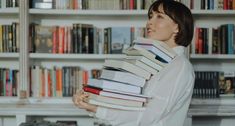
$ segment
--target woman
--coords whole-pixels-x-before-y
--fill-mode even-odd
[[[89,104],[82,101],[89,96],[82,91],[77,94],[73,97],[74,104],[79,107],[87,110],[93,112],[97,118],[103,119],[109,121],[111,124],[121,126],[183,126],[184,120],[186,117],[192,94],[193,87],[194,81],[194,72],[192,66],[184,54],[185,47],[187,47],[191,42],[193,34],[193,19],[190,11],[187,7],[180,3],[175,1],[165,0],[158,0],[151,5],[149,9],[148,14],[149,19],[146,26],[147,30],[148,38],[162,41],[174,50],[177,54],[176,58],[172,61],[162,70],[161,70],[157,76],[152,76],[150,80],[148,81],[144,90],[144,94],[154,97],[147,102],[145,111],[125,111],[106,108]]]

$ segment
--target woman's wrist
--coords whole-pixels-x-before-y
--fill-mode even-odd
[[[91,103],[87,109],[87,111],[94,112],[95,114],[97,110],[97,106],[95,105],[91,105]]]

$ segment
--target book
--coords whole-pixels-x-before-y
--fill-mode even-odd
[[[128,61],[120,60],[115,60],[107,59],[103,65],[105,67],[109,67],[113,68],[127,71],[136,75],[142,77],[147,80],[150,79],[151,73],[150,73],[147,71],[133,64],[126,62]]]
[[[114,68],[113,70],[103,69],[101,74],[100,78],[109,80],[116,81],[124,83],[129,83],[127,84],[143,87],[145,84],[146,80],[144,78],[140,77],[128,72],[116,70]]]
[[[71,120],[58,120],[57,119],[56,124],[59,124],[67,126],[78,126],[77,123],[77,121],[73,120],[75,121]]]
[[[134,44],[141,44],[139,45],[143,44],[147,44],[151,45],[155,47],[161,51],[165,53],[172,58],[173,58],[177,55],[175,51],[171,49],[168,45],[163,42],[156,40],[144,38],[138,37],[135,41],[134,39]]]
[[[143,56],[128,56],[126,57],[124,58],[127,59],[136,59],[146,64],[152,68],[158,71],[159,71],[164,67],[158,64]]]
[[[42,9],[52,9],[53,8],[53,4],[48,2],[49,3],[43,2],[38,2],[34,3],[34,4],[33,8]]]
[[[141,87],[130,85],[118,82],[108,80],[94,79],[88,79],[88,86],[96,87],[98,88],[107,89],[119,91],[134,93],[139,94],[141,93]]]
[[[106,91],[98,88],[88,87],[90,86],[85,86],[84,88],[83,86],[83,90],[86,92],[89,92],[95,94],[108,97],[118,98],[123,99],[130,100],[143,102],[147,102],[147,97],[136,96],[125,94],[117,93],[109,91]]]
[[[129,48],[125,50],[124,50],[123,54],[124,53],[128,56],[142,56],[147,58],[157,64],[163,67],[164,67],[168,64],[166,63],[161,62],[158,60],[154,58],[157,56],[147,50],[142,48],[136,47],[131,47]]]
[[[157,48],[150,44],[136,44],[132,47],[136,48],[134,47],[143,48],[149,51],[155,55],[155,59],[159,60],[160,61],[165,63],[169,63],[173,58],[172,58],[165,53],[163,52]]]
[[[34,42],[35,50],[36,53],[52,53],[52,47],[53,43],[52,42],[53,38],[52,33],[55,29],[54,27],[50,26],[44,26],[36,25],[35,28],[35,38]]]
[[[147,108],[143,107],[132,107],[119,105],[111,104],[103,102],[98,101],[93,99],[87,99],[87,102],[91,104],[105,107],[110,108],[122,110],[135,111],[143,111]]]
[[[136,59],[126,59],[125,61],[129,62],[130,63],[140,67],[141,68],[142,68],[147,71],[154,75],[155,75],[159,72],[146,64]]]
[[[106,28],[108,33],[107,36],[108,34],[108,43],[110,43],[111,47],[111,53],[114,54],[121,54],[124,48],[129,47],[131,42],[131,28],[129,27],[108,27],[110,28]]]
[[[131,100],[127,100],[118,98],[103,96],[91,93],[87,93],[89,94],[88,99],[92,99],[98,101],[111,104],[126,106],[131,107],[141,107],[143,106],[143,102]]]
[[[226,71],[222,73],[221,72],[220,81],[224,81],[219,83],[221,83],[220,86],[220,97],[223,96],[221,97],[228,96],[234,96],[235,91],[234,87],[235,83],[235,72],[233,71]]]

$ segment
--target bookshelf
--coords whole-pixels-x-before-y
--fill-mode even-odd
[[[207,53],[197,53],[197,50],[195,50],[195,46],[197,49],[197,39],[199,38],[195,33],[193,42],[191,48],[191,53],[189,57],[194,67],[195,71],[199,71],[202,73],[195,74],[199,77],[208,77],[216,71],[225,72],[231,71],[235,72],[234,65],[234,53],[226,53],[215,53],[215,49],[216,45],[214,45],[217,41],[214,36],[214,29],[216,29],[222,25],[227,24],[235,24],[234,16],[235,12],[234,9],[225,10],[221,7],[220,10],[211,10],[207,9],[203,10],[192,10],[195,21],[195,32],[197,33],[196,28],[207,28],[207,40],[202,40],[207,42],[207,47],[203,45],[202,47],[207,49]],[[234,97],[226,94],[228,96],[221,95],[221,98],[216,97],[212,98],[211,96],[199,96],[195,95],[191,102],[190,108],[188,112],[188,116],[192,118],[191,119],[192,125],[209,125],[214,126],[212,125],[224,126],[231,125],[227,122],[233,123],[234,115]],[[209,80],[208,78],[207,82],[200,81],[201,85],[203,84],[209,86],[207,85],[212,85],[216,82],[213,79]],[[226,39],[233,36],[225,36]],[[222,33],[218,33],[224,37]],[[230,48],[226,46],[222,48]],[[216,87],[217,90],[220,87]],[[217,91],[221,93],[219,89]],[[219,49],[223,47],[218,47]],[[217,79],[221,79],[220,77]],[[197,83],[199,84],[199,80]],[[221,83],[221,81],[217,83]],[[195,82],[196,83],[197,79]]]
[[[75,118],[80,117],[91,119],[86,111],[74,107],[71,100],[71,97],[60,98],[56,97],[52,98],[39,98],[29,97],[28,91],[29,87],[29,75],[28,71],[30,66],[35,64],[50,68],[56,65],[59,66],[78,66],[89,69],[96,68],[101,68],[104,60],[108,58],[121,59],[125,57],[124,55],[115,54],[65,54],[33,53],[29,53],[29,39],[28,41],[29,25],[32,22],[36,22],[43,25],[70,25],[74,23],[86,23],[94,25],[101,28],[115,26],[129,26],[144,27],[147,20],[147,10],[79,10],[43,9],[27,9],[29,0],[20,0],[20,7],[12,8],[6,8],[4,3],[0,11],[0,23],[20,22],[20,53],[0,53],[0,66],[9,68],[18,69],[20,72],[20,79],[18,91],[18,97],[0,97],[0,117],[8,116],[14,117],[18,126],[22,122],[26,121],[28,117],[35,116],[50,117],[71,117]],[[189,117],[212,116],[228,117],[235,116],[234,98],[218,99],[193,99],[189,111]],[[196,70],[235,70],[234,66],[235,56],[234,54],[190,54],[189,57]],[[230,23],[235,24],[234,18],[235,14],[235,10],[191,10],[196,21],[194,25],[202,27],[214,27],[221,24]],[[2,3],[6,1],[2,0]]]

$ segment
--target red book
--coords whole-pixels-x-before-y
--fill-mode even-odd
[[[88,92],[99,95],[101,90],[102,89],[98,89],[85,86],[84,88],[83,86],[83,90],[86,92]]]
[[[98,95],[106,97],[116,98],[118,99],[122,99],[134,101],[145,102],[147,101],[147,97],[143,95],[126,94],[124,94],[120,92],[119,93],[117,92],[106,91],[101,89],[90,87],[85,86],[84,88],[83,86],[83,90],[86,92],[87,92]]]

